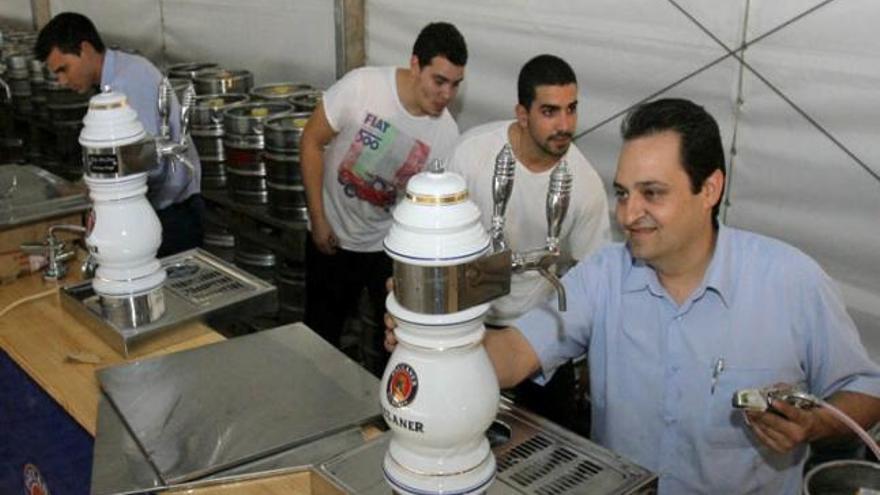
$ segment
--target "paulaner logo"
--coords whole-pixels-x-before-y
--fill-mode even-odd
[[[389,404],[395,407],[403,407],[413,402],[417,394],[418,388],[418,378],[414,369],[409,365],[405,363],[398,363],[389,376],[386,388],[386,394]]]

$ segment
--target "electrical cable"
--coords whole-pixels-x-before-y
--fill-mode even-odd
[[[0,317],[2,317],[15,308],[22,305],[27,303],[47,296],[58,292],[58,287],[54,287],[54,288],[29,296],[24,297],[10,304],[1,310],[0,311]]]

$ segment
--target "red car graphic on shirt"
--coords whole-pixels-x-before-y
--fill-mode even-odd
[[[385,208],[389,208],[395,203],[396,197],[396,190],[394,185],[375,175],[369,174],[367,178],[363,178],[348,168],[342,168],[339,172],[338,177],[339,183],[343,185],[343,191],[349,197],[356,197],[371,204]]]

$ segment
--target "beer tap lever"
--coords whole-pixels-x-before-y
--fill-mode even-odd
[[[545,211],[548,225],[547,246],[548,251],[557,255],[559,254],[559,238],[563,220],[566,216],[569,205],[573,180],[572,175],[568,168],[566,160],[562,159],[552,172],[549,183],[548,192]]]
[[[551,174],[548,190],[545,209],[548,226],[546,247],[521,253],[513,253],[512,262],[512,273],[519,273],[531,270],[536,271],[548,280],[557,291],[558,299],[558,307],[560,311],[566,311],[566,294],[564,288],[559,279],[552,269],[560,255],[560,234],[563,221],[567,213],[570,200],[573,178],[564,158],[556,167]]]
[[[491,235],[494,251],[498,252],[508,248],[504,235],[505,212],[513,187],[516,162],[509,144],[505,144],[496,156],[492,183],[493,205],[493,211]]]
[[[189,133],[192,110],[195,104],[195,91],[192,83],[189,83],[183,93],[183,99],[181,103],[181,122],[179,143],[182,145],[186,145],[186,140]]]
[[[173,100],[173,88],[167,77],[163,77],[158,89],[158,111],[160,119],[160,123],[159,138],[164,139],[169,139],[171,135],[170,120],[171,104]]]
[[[171,160],[172,170],[178,162],[187,167],[191,175],[195,175],[195,167],[185,154],[188,148],[188,135],[190,123],[190,116],[195,100],[195,94],[192,84],[188,85],[183,95],[183,101],[180,107],[180,134],[177,140],[173,139],[170,123],[170,117],[174,95],[173,88],[167,78],[163,78],[158,91],[158,100],[159,112],[161,120],[160,133],[156,140],[156,148],[160,159],[167,158]]]

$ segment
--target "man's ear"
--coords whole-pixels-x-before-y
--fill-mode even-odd
[[[520,127],[525,128],[527,127],[528,119],[528,109],[520,104],[515,105],[515,113],[517,122]]]
[[[421,69],[419,61],[417,55],[413,54],[410,59],[410,71],[413,76],[418,76]]]
[[[80,42],[79,47],[79,56],[81,57],[88,54],[89,55],[96,53],[94,46],[89,42],[84,40]]]
[[[701,193],[704,197],[705,202],[710,209],[721,200],[724,189],[725,175],[720,169],[717,169],[704,181]]]

